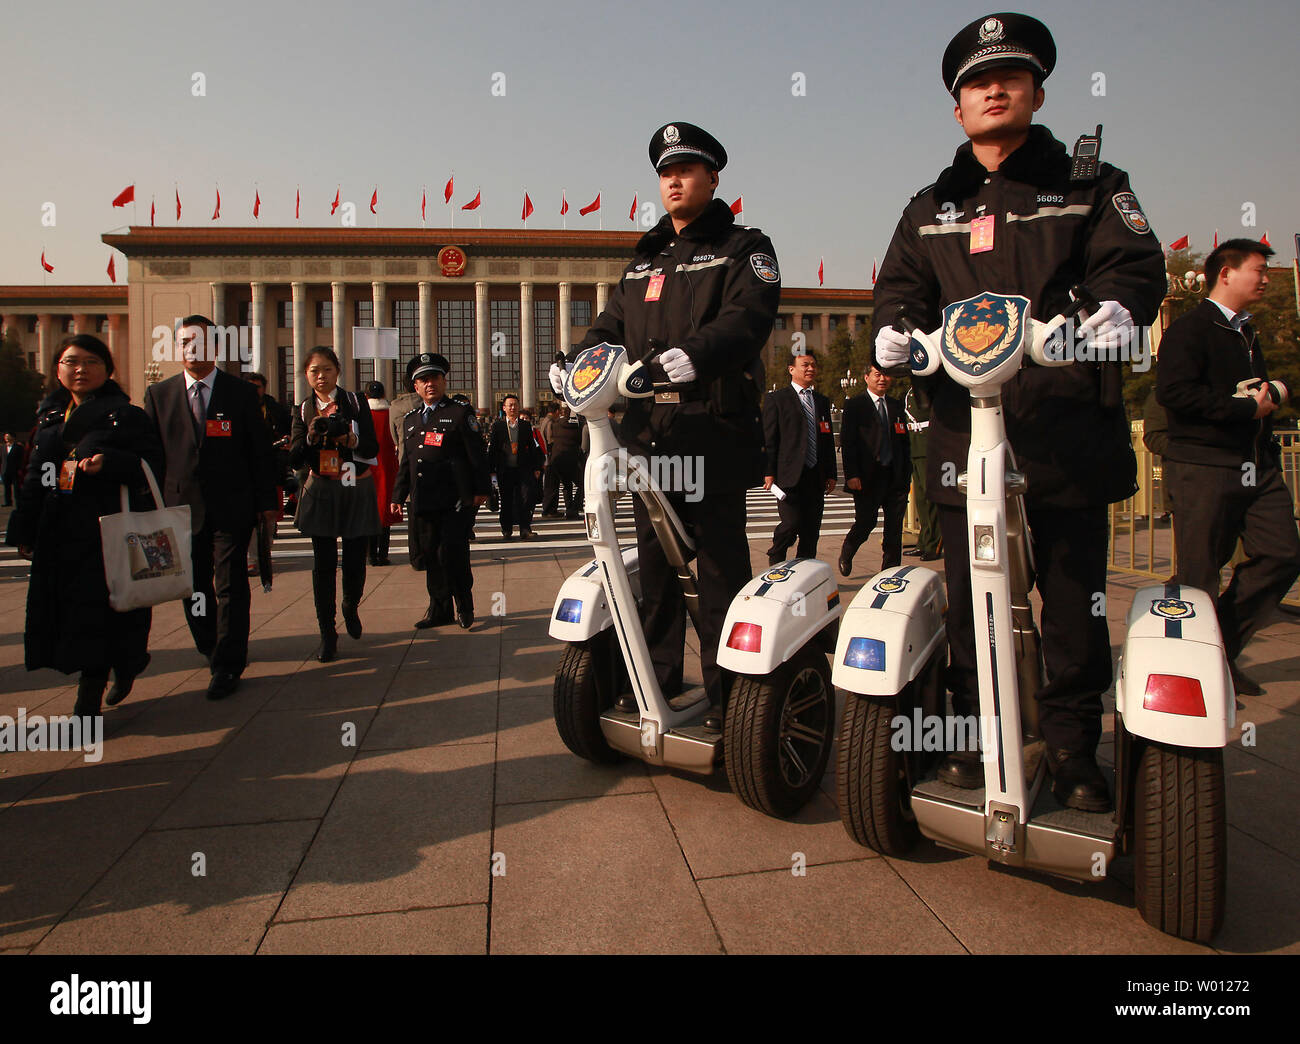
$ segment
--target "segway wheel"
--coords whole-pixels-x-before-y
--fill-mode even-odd
[[[846,697],[841,718],[837,759],[837,795],[842,823],[857,843],[885,855],[900,856],[910,851],[920,837],[919,829],[910,807],[910,791],[902,753],[893,749],[891,722],[898,712],[899,701],[892,698],[848,693]]]
[[[611,764],[620,761],[623,756],[608,745],[600,726],[600,715],[613,705],[626,676],[618,650],[608,630],[585,642],[567,643],[556,672],[553,690],[553,715],[561,739],[572,753],[594,763]]]
[[[771,674],[760,678],[739,676],[734,684],[725,715],[723,742],[727,774],[732,789],[744,804],[775,817],[793,816],[813,797],[824,774],[833,737],[834,695],[826,654],[806,647]]]
[[[1138,765],[1134,798],[1135,818],[1135,851],[1134,884],[1137,909],[1145,921],[1167,934],[1204,943],[1209,942],[1222,924],[1226,893],[1226,811],[1222,750],[1218,748],[1183,748],[1151,742],[1145,749]]]

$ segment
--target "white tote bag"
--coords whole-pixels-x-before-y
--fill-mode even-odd
[[[142,459],[141,466],[154,500],[155,510],[131,512],[127,486],[120,487],[121,513],[100,516],[101,537],[106,579],[111,607],[119,613],[188,597],[192,593],[191,516],[189,505],[163,507],[163,500],[150,466]]]

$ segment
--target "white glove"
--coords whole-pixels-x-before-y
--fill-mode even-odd
[[[673,383],[687,383],[695,380],[697,375],[693,362],[685,351],[679,348],[671,348],[660,355],[660,363],[669,379]]]
[[[883,370],[910,364],[910,335],[896,330],[888,325],[881,328],[875,341],[875,359],[877,366]]]
[[[563,395],[565,377],[567,370],[567,366],[562,367],[559,363],[553,363],[550,368],[548,376],[552,387],[556,395],[561,396]]]
[[[1131,313],[1116,300],[1102,302],[1101,307],[1077,327],[1077,332],[1080,336],[1095,335],[1095,347],[1103,349],[1113,349],[1132,344],[1137,332]]]

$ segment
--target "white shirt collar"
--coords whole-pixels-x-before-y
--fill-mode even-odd
[[[1208,299],[1214,304],[1215,304],[1224,315],[1227,320],[1231,323],[1235,317],[1237,313],[1227,307],[1213,298]]]
[[[791,383],[791,387],[795,389],[796,394],[801,394],[806,391],[810,392],[814,390],[812,385],[810,385],[805,389],[800,386],[792,380]]]
[[[884,397],[876,394],[868,388],[867,391],[874,405],[878,409],[879,404]]]
[[[332,402],[336,401],[338,392],[337,384],[331,391],[327,399],[321,400],[318,393],[312,392],[316,397],[316,405],[318,411],[327,406]]]
[[[201,383],[205,385],[209,394],[213,390],[217,369],[214,367],[203,379],[196,379],[187,371],[182,371],[185,377],[186,389],[187,395],[192,393],[193,386],[197,383]]]

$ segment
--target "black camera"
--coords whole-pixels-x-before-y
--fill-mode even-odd
[[[343,438],[350,432],[350,426],[346,421],[337,416],[324,417],[318,416],[312,420],[311,429],[313,436],[318,440]]]

